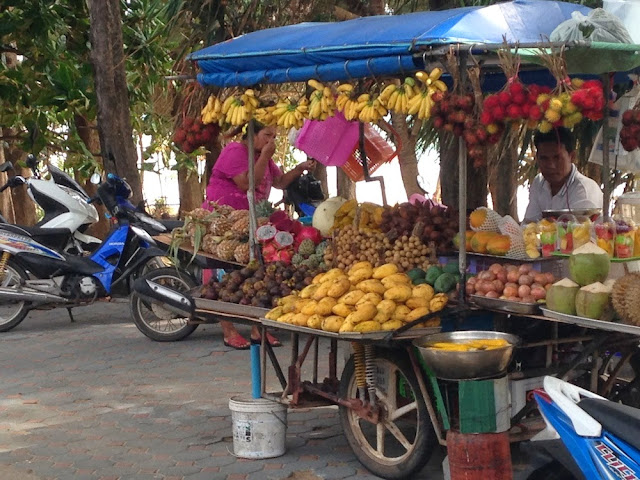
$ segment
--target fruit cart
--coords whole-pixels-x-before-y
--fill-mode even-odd
[[[288,370],[284,372],[270,346],[262,341],[261,395],[297,406],[314,405],[325,401],[338,405],[345,433],[357,457],[373,472],[385,478],[410,478],[428,459],[436,440],[445,445],[444,432],[451,425],[440,383],[418,356],[411,343],[424,334],[439,331],[438,327],[430,329],[409,329],[415,324],[427,321],[435,314],[430,313],[392,332],[338,333],[270,320],[251,307],[222,305],[215,300],[196,298],[160,287],[147,279],[137,281],[136,290],[146,299],[162,299],[164,310],[184,316],[191,323],[224,316],[233,321],[291,332],[293,341]],[[451,52],[466,72],[467,63],[482,58],[482,70],[490,74],[496,72],[495,51],[514,47],[537,49],[565,48],[578,59],[595,46],[587,43],[560,44],[538,43],[541,35],[547,35],[576,10],[587,13],[586,7],[561,3],[518,0],[488,7],[471,7],[444,12],[427,12],[411,15],[415,23],[382,16],[332,24],[307,24],[257,32],[203,50],[192,55],[202,71],[197,78],[201,84],[222,87],[252,86],[262,83],[284,83],[310,80],[341,81],[367,77],[397,76],[433,65],[442,65],[442,57]],[[465,140],[459,137],[459,233],[465,232],[467,224],[466,209],[467,168]],[[600,331],[622,332],[608,325],[527,311],[518,313],[534,320],[571,323]],[[559,373],[564,376],[579,368],[583,361],[612,339],[601,335],[578,355],[566,362]],[[330,344],[328,378],[320,382],[317,376],[319,338],[326,338]],[[456,322],[473,309],[461,288],[458,305],[436,313],[441,317],[453,317]],[[621,63],[615,68],[598,66],[598,73],[613,70],[627,70],[638,65],[635,49],[619,48]],[[354,351],[339,378],[337,370],[338,339],[350,342]],[[281,106],[282,124],[296,126],[295,112],[307,111],[298,104],[286,103]],[[266,360],[268,356],[283,390],[275,393],[266,391]],[[557,335],[541,344],[549,346],[549,358],[554,356],[554,347],[564,342],[591,341],[590,335],[561,339]],[[465,242],[460,242],[459,273],[464,286],[468,262]],[[309,356],[314,366],[311,381],[302,381],[301,365]],[[235,101],[233,120],[244,118],[247,111],[239,96]],[[482,310],[514,313],[496,303],[480,305]],[[622,361],[609,370],[608,389],[612,387]],[[214,97],[208,114],[214,117],[222,112]],[[608,172],[608,141],[605,134],[603,168]],[[530,55],[525,63],[539,74],[541,69],[533,63],[536,55]],[[369,181],[366,154],[361,154],[364,177]],[[511,420],[516,424],[524,417],[525,407]],[[254,186],[253,161],[250,155],[250,186]],[[604,211],[608,211],[609,187],[606,183]],[[350,94],[354,89],[345,85],[339,94]],[[521,428],[519,439],[526,438],[531,432]],[[604,88],[609,89],[609,75],[603,77]],[[342,98],[346,115],[350,112],[347,100]],[[252,217],[250,231],[255,232],[256,220]],[[254,122],[248,121],[249,140]],[[597,382],[595,369],[591,369],[592,381]],[[367,110],[372,121],[376,112]],[[488,377],[502,372],[487,371]],[[251,187],[248,204],[253,205]],[[506,24],[510,33],[503,39]],[[259,113],[276,115],[276,110]]]

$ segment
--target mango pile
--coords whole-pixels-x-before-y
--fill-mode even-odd
[[[360,204],[354,199],[351,199],[342,204],[335,213],[332,230],[338,230],[346,226],[353,225],[359,208],[360,215],[357,229],[366,233],[372,233],[379,232],[384,208],[373,203],[367,202]]]
[[[368,261],[357,262],[347,270],[336,268],[315,276],[311,284],[296,294],[289,295],[280,299],[277,306],[264,317],[270,320],[337,333],[384,331],[394,330],[427,314],[440,311],[446,306],[448,299],[446,295],[441,293],[436,294],[432,286],[427,284],[413,285],[409,276],[400,272],[395,264],[385,264],[376,268]],[[416,325],[420,327],[439,327],[440,321],[437,317]]]

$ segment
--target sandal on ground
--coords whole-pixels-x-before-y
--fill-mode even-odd
[[[223,343],[225,346],[233,348],[237,350],[246,350],[250,348],[250,343],[244,338],[240,334],[236,334],[228,339],[224,339]]]
[[[270,346],[273,347],[278,347],[282,346],[282,344],[277,338],[272,335],[268,333],[267,334],[267,342],[268,340]],[[258,339],[251,338],[251,343],[254,344],[261,344],[262,342],[261,338],[256,338]]]

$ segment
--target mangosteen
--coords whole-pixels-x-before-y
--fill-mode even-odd
[[[242,297],[238,303],[241,305],[249,305],[250,303],[250,299],[245,296],[243,297]]]
[[[265,282],[263,281],[257,281],[253,284],[253,288],[256,290],[262,290],[264,287],[265,289]]]
[[[279,295],[280,291],[280,286],[275,286],[272,288],[268,290],[270,291],[268,291],[271,296],[275,296]]]
[[[254,270],[247,267],[245,267],[240,270],[239,271],[239,272],[245,279],[250,277],[253,275],[254,271]]]
[[[225,291],[222,292],[220,296],[220,300],[224,302],[231,302],[231,293],[225,290]]]
[[[251,300],[250,304],[255,307],[257,307],[259,306],[259,302],[258,298],[254,296],[254,297],[251,298]]]
[[[303,279],[303,284],[304,282],[305,286],[311,285],[313,281],[313,277],[309,276],[308,276]]]
[[[287,296],[291,294],[292,290],[289,286],[284,286],[281,288],[281,292],[282,296]]]
[[[290,279],[293,274],[290,270],[286,269],[282,274],[284,279]]]

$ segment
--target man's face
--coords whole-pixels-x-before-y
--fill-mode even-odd
[[[570,155],[562,143],[549,142],[538,144],[536,159],[538,166],[545,180],[552,185],[558,185],[562,183],[570,173],[572,164],[573,152]]]

